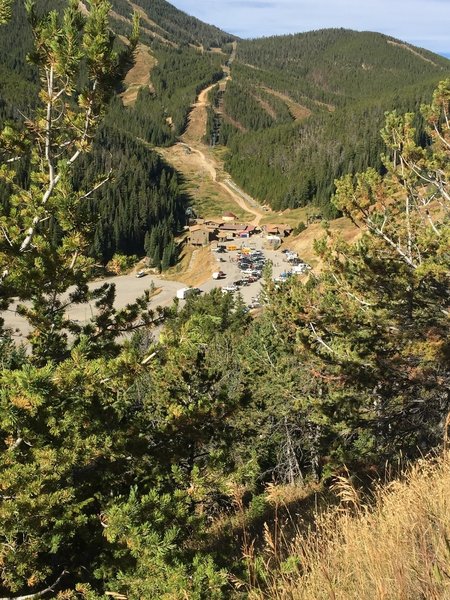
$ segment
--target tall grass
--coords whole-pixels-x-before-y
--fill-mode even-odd
[[[371,503],[363,503],[349,481],[342,479],[336,483],[336,490],[342,501],[341,507],[318,516],[316,526],[305,533],[298,532],[294,539],[286,545],[282,554],[272,531],[267,541],[262,575],[259,580],[265,582],[248,590],[251,599],[287,600],[450,600],[450,457],[447,452],[443,458],[418,462],[402,479],[375,490]]]

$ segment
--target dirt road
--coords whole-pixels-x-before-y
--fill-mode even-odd
[[[250,224],[259,225],[261,218],[267,214],[257,202],[242,190],[239,187],[225,170],[223,163],[213,154],[211,148],[202,141],[206,133],[207,121],[207,108],[209,104],[208,96],[211,90],[218,84],[225,87],[230,78],[230,66],[236,55],[237,44],[235,42],[227,65],[223,65],[224,75],[220,81],[207,87],[200,92],[196,101],[192,106],[188,121],[188,125],[184,134],[180,137],[180,141],[171,148],[162,149],[161,154],[170,162],[177,163],[177,168],[182,170],[184,174],[188,179],[191,167],[189,154],[195,154],[198,158],[197,164],[199,172],[206,175],[216,187],[223,189],[238,206],[255,217]],[[183,165],[179,163],[180,148],[184,149],[186,158],[186,171],[183,170]],[[176,161],[174,154],[177,154]]]
[[[230,177],[226,179],[218,182],[232,197],[239,206],[248,212],[252,213],[255,217],[251,222],[252,225],[258,226],[262,218],[266,214],[257,202],[242,190],[237,185]]]
[[[250,223],[254,225],[259,225],[261,218],[266,214],[256,201],[243,191],[239,187],[223,169],[215,157],[212,156],[205,145],[203,149],[201,144],[188,144],[184,141],[176,143],[175,147],[184,148],[188,153],[192,153],[198,156],[199,160],[197,163],[199,168],[209,175],[212,182],[226,191],[234,202],[247,212],[252,214],[256,217]],[[170,148],[165,150],[164,156],[170,160],[171,154]],[[221,176],[217,173],[224,173]],[[226,178],[222,178],[225,174]]]

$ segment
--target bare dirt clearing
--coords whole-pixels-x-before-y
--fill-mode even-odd
[[[192,109],[189,115],[187,128],[185,132],[181,137],[181,140],[188,144],[202,144],[206,130],[207,114],[207,107],[209,103],[208,98],[210,91],[218,84],[212,84],[200,92],[196,102],[192,105]]]
[[[410,52],[424,61],[430,63],[435,66],[437,66],[435,62],[434,62],[430,59],[422,55],[418,52],[408,45],[404,43],[399,43],[393,40],[387,40],[387,43],[391,45],[400,47]]]
[[[179,47],[175,43],[168,40],[154,31],[149,29],[145,27],[141,24],[140,26],[140,30],[148,35],[153,38],[157,39],[163,43],[173,47]],[[113,10],[110,10],[109,15],[112,19],[126,24],[131,27],[132,26],[132,22],[131,18],[127,18],[119,14]]]
[[[206,131],[208,98],[210,91],[218,84],[213,84],[201,91],[190,113],[187,127],[179,142],[172,147],[158,149],[159,153],[171,164],[185,176],[185,190],[194,198],[194,204],[203,217],[211,218],[220,216],[226,211],[234,212],[240,219],[249,222],[253,214],[251,223],[257,225],[265,213],[258,203],[238,187],[224,170],[223,162],[203,140]],[[219,85],[225,85],[230,77],[225,74]]]
[[[183,189],[193,200],[197,212],[207,219],[220,219],[223,213],[229,211],[235,213],[239,220],[246,221],[252,219],[252,214],[238,205],[228,191],[221,186],[217,180],[217,172],[213,164],[208,163],[205,156],[182,143],[180,143],[170,148],[161,148],[157,150],[164,159],[183,175],[184,180]]]
[[[296,120],[303,120],[307,118],[312,114],[310,110],[306,107],[298,103],[293,100],[287,95],[262,85],[261,89],[270,94],[278,98],[284,102],[292,116]]]
[[[181,257],[181,262],[175,267],[171,269],[164,275],[164,279],[172,280],[192,286],[199,286],[211,279],[212,273],[217,270],[217,263],[215,258],[208,247],[194,249],[190,246],[186,245],[183,249]]]
[[[123,92],[122,97],[123,104],[126,106],[132,105],[136,100],[140,88],[147,87],[153,92],[153,88],[150,77],[152,69],[157,65],[157,60],[151,55],[149,47],[143,44],[138,44],[135,56],[135,64],[128,72],[124,81],[127,88],[125,92]]]

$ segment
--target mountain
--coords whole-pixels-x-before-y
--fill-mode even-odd
[[[92,252],[106,263],[115,252],[144,254],[145,241],[151,239],[152,257],[155,266],[160,266],[165,250],[171,248],[170,257],[166,257],[163,265],[168,266],[176,260],[174,237],[184,228],[186,199],[180,190],[178,174],[153,151],[148,144],[166,145],[173,143],[185,126],[189,110],[199,90],[222,76],[222,55],[219,47],[232,41],[234,37],[185,14],[163,0],[135,4],[130,1],[114,0],[110,16],[111,27],[118,36],[118,51],[131,30],[131,16],[133,11],[139,12],[141,18],[140,55],[151,56],[153,66],[151,89],[143,90],[134,108],[125,108],[119,95],[125,90],[118,85],[116,98],[112,101],[94,146],[92,154],[87,160],[82,171],[87,176],[100,175],[111,155],[116,174],[114,185],[99,191],[88,204],[89,213],[96,216],[97,224],[92,239]],[[25,57],[32,49],[32,36],[22,2],[15,2],[12,21],[2,28],[0,39],[0,125],[7,120],[20,121],[36,107],[38,87],[38,74]],[[61,9],[63,4],[51,0],[37,4],[37,10]],[[7,205],[10,189],[0,182],[0,202]],[[80,174],[75,184],[82,187],[85,178]],[[87,10],[85,5],[80,1],[81,11]],[[57,224],[52,225],[57,239]],[[26,172],[18,175],[26,178]],[[214,53],[207,50],[214,47]]]
[[[101,0],[85,23],[72,4],[64,13],[65,31],[60,34],[56,14],[35,25],[43,75],[40,110],[31,114],[25,137],[19,129],[36,102],[37,76],[22,54],[30,41],[16,7],[16,19],[0,42],[14,44],[2,71],[3,120],[16,120],[0,132],[0,248],[0,598],[55,598],[70,600],[244,600],[292,598],[308,600],[437,599],[449,597],[450,523],[450,325],[449,316],[450,180],[450,78],[440,83],[421,117],[389,115],[384,177],[372,169],[352,175],[363,161],[377,163],[370,140],[378,113],[395,101],[400,109],[417,104],[432,79],[448,72],[434,57],[376,36],[369,39],[353,32],[325,32],[310,36],[301,53],[282,40],[265,53],[238,41],[221,49],[143,38],[131,66],[127,52],[118,54],[127,70],[127,90],[121,87],[107,22],[108,0]],[[192,282],[177,268],[166,278],[152,277],[94,278],[98,260],[88,260],[86,236],[92,234],[91,254],[107,261],[113,252],[145,252],[162,270],[176,260],[176,236],[186,219],[185,182],[159,156],[180,157],[180,170],[192,158],[192,194],[200,198],[202,167],[217,186],[238,190],[218,163],[229,149],[228,165],[244,178],[236,158],[253,168],[247,186],[273,181],[270,202],[291,185],[295,205],[306,159],[311,169],[303,199],[330,211],[324,183],[339,169],[351,172],[339,180],[332,204],[360,228],[357,243],[325,222],[314,245],[321,269],[295,260],[303,276],[283,271],[290,268],[291,238],[266,262],[256,248],[270,243],[270,235],[248,241],[254,250],[223,255],[227,284],[173,303],[174,290]],[[209,248],[188,251],[186,258],[205,282],[214,260]],[[232,293],[229,285],[241,270],[243,287],[250,267],[264,270],[263,284]],[[126,293],[126,306],[114,300],[119,284]],[[209,122],[211,143],[228,147],[208,148],[203,139]],[[91,95],[78,96],[85,80],[91,82]],[[265,212],[253,203],[256,226]],[[373,41],[372,55],[358,48]],[[206,199],[221,206],[213,189]],[[113,264],[135,263],[117,256]]]
[[[129,35],[132,12],[140,14],[141,24],[140,38],[143,44],[171,48],[174,52],[187,51],[191,48],[203,51],[212,48],[218,48],[236,39],[233,35],[224,32],[212,25],[208,25],[176,8],[164,0],[139,0],[135,3],[130,0],[113,0],[110,14],[111,26],[119,36]],[[26,55],[32,49],[32,38],[22,2],[15,2],[13,9],[13,18],[7,25],[2,27],[0,39],[0,119],[5,117],[6,110],[5,105],[21,106],[25,99],[32,97],[33,83],[36,83],[36,73],[26,59]],[[37,3],[37,12],[52,9],[60,10],[64,4],[56,0],[45,0]],[[80,0],[81,11],[86,10],[85,4]],[[191,78],[195,80],[195,73]]]
[[[154,156],[148,166],[141,164],[150,156],[152,146],[171,146],[186,129],[189,113],[199,91],[220,80],[209,96],[208,122],[205,139],[209,145],[226,147],[226,168],[236,182],[253,197],[277,210],[313,204],[327,218],[337,214],[330,201],[337,176],[362,170],[370,165],[381,171],[383,146],[379,133],[387,110],[415,111],[423,101],[428,101],[436,83],[450,75],[450,60],[381,34],[340,29],[322,30],[301,34],[242,41],[179,10],[163,0],[112,0],[111,26],[118,35],[119,46],[130,31],[132,10],[137,11],[141,19],[141,38],[136,67],[127,90],[120,86],[105,119],[104,128],[111,134],[103,133],[98,141],[114,140],[121,148],[99,147],[93,164],[101,165],[106,151],[117,157],[118,164],[132,153],[142,161],[137,171],[152,173],[156,188],[148,181],[139,186],[140,194],[136,193],[129,173],[121,168],[121,194],[109,193],[108,200],[99,191],[90,208],[100,214],[92,250],[106,262],[115,251],[143,254],[145,241],[156,230],[160,231],[154,263],[159,266],[166,242],[173,245],[173,238],[184,224],[181,207],[185,200],[180,191],[178,174]],[[36,99],[37,76],[24,57],[31,49],[31,37],[22,5],[16,2],[14,19],[2,32],[0,40],[0,121],[10,118],[19,119],[31,109]],[[167,211],[153,210],[151,219],[130,217],[142,213],[138,206],[149,185]],[[426,143],[419,116],[416,121],[420,143]],[[164,200],[169,179],[173,198]],[[56,7],[55,0],[47,0],[43,8]],[[230,80],[224,79],[224,69],[232,75]],[[0,190],[0,199],[9,192]],[[131,151],[137,144],[142,150]],[[165,183],[160,185],[162,171]],[[170,262],[177,260],[174,252]]]
[[[135,3],[130,0],[115,0],[111,3],[113,7],[112,18],[115,30],[119,29],[123,19],[129,19],[130,14],[135,10],[141,16],[142,38],[146,43],[158,40],[169,45],[179,46],[188,44],[206,49],[221,46],[236,39],[233,35],[226,33],[214,26],[206,24],[194,17],[188,15],[164,0],[139,0]]]
[[[277,209],[298,207],[313,202],[328,216],[332,216],[329,200],[334,190],[333,180],[345,173],[359,171],[370,165],[381,168],[379,157],[383,147],[379,134],[386,110],[412,111],[429,98],[436,83],[450,74],[450,60],[382,34],[338,29],[328,29],[301,34],[238,42],[236,58],[231,69],[232,83],[227,86],[225,93],[214,98],[216,116],[210,119],[210,142],[225,144],[230,150],[227,166],[234,179],[250,194]],[[419,119],[417,124],[420,137],[422,127]]]

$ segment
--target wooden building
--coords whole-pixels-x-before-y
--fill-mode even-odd
[[[262,227],[263,231],[265,232],[267,236],[273,236],[284,237],[289,236],[292,232],[293,228],[291,226],[284,224],[267,224]]]
[[[205,226],[197,225],[189,228],[188,242],[193,246],[207,246],[211,239],[211,233]]]

